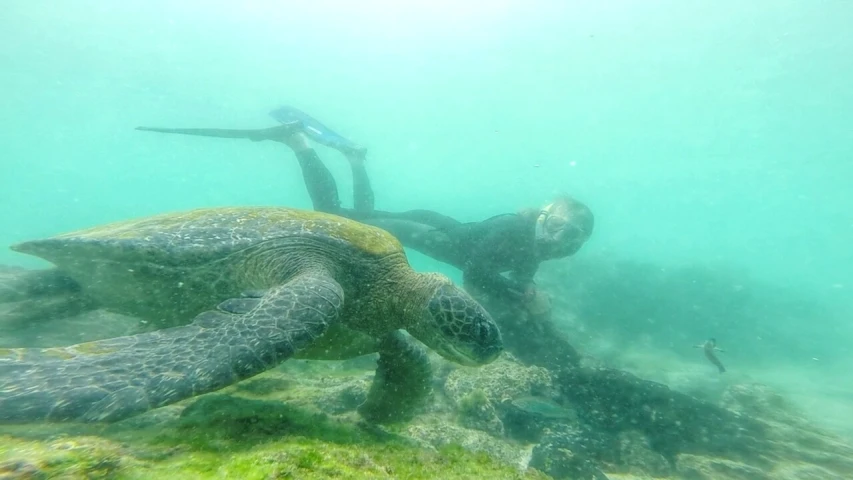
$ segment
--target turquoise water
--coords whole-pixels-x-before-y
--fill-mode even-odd
[[[853,39],[851,2],[801,0],[740,2],[612,1],[599,5],[563,1],[421,2],[366,1],[264,2],[81,1],[61,3],[38,0],[6,4],[0,20],[0,167],[0,245],[133,216],[212,205],[277,204],[311,208],[293,155],[280,145],[153,135],[133,131],[136,125],[253,128],[275,124],[265,113],[281,103],[295,104],[369,149],[368,161],[380,209],[431,208],[467,221],[543,203],[555,192],[566,191],[588,203],[596,214],[596,232],[578,256],[638,259],[668,268],[689,265],[723,266],[800,293],[829,308],[827,317],[778,326],[826,348],[813,355],[842,365],[850,359],[853,271],[853,162]],[[351,190],[348,167],[339,153],[320,148],[348,202]],[[456,270],[412,253],[418,269],[441,270],[458,278]],[[1,250],[0,262],[40,267],[36,260]],[[825,379],[836,386],[850,379],[841,376]]]

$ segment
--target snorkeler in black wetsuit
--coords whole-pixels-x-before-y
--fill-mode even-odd
[[[490,295],[512,300],[534,313],[541,313],[544,305],[534,305],[542,300],[535,288],[533,279],[541,261],[569,256],[577,252],[589,237],[593,228],[593,215],[585,205],[569,197],[559,197],[542,209],[500,215],[478,222],[464,223],[430,210],[413,210],[402,212],[388,212],[373,209],[374,197],[364,165],[363,152],[345,152],[352,168],[354,184],[354,209],[342,208],[334,178],[301,133],[297,132],[278,141],[289,145],[296,155],[315,209],[347,217],[385,229],[397,237],[404,245],[462,270],[465,285]]]
[[[296,111],[301,119],[333,136],[333,147],[338,148],[349,160],[353,175],[354,191],[353,208],[346,208],[341,205],[335,180],[314,149],[310,147],[298,121],[276,127],[255,130],[138,128],[142,130],[227,138],[245,138],[255,141],[271,140],[286,144],[294,151],[301,167],[306,186],[315,210],[337,214],[385,229],[397,237],[402,244],[435,259],[457,267],[462,271],[465,285],[489,296],[517,305],[534,314],[548,313],[547,297],[536,291],[533,278],[542,260],[566,257],[575,254],[591,235],[594,223],[593,215],[586,205],[568,196],[556,197],[553,202],[538,210],[530,209],[516,213],[500,215],[478,222],[464,223],[436,212],[427,210],[413,210],[402,212],[388,212],[374,209],[374,196],[364,164],[366,150],[344,139],[301,111],[289,107],[280,110]]]

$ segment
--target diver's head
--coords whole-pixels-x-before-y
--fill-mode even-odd
[[[537,255],[544,259],[559,258],[574,255],[591,236],[594,226],[594,218],[590,209],[584,204],[570,196],[560,195],[541,209],[536,219],[535,234],[535,247]]]

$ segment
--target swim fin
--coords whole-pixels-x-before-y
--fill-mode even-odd
[[[363,155],[367,152],[365,148],[341,136],[314,118],[302,111],[294,107],[285,105],[274,110],[269,113],[272,118],[284,124],[295,121],[299,121],[304,127],[303,132],[316,142],[338,150],[346,155],[353,154]]]
[[[287,137],[297,132],[302,131],[304,127],[300,121],[295,120],[293,121],[285,122],[280,126],[261,129],[224,129],[202,128],[172,128],[150,127],[136,127],[136,130],[144,131],[201,136],[221,138],[227,138],[248,139],[253,141],[274,140],[279,140]]]

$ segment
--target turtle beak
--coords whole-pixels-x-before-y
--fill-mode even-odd
[[[442,357],[450,361],[466,366],[475,367],[489,364],[496,360],[503,351],[503,347],[502,343],[492,344],[485,348],[471,350],[464,352],[449,344],[442,345],[444,346],[436,350]]]

